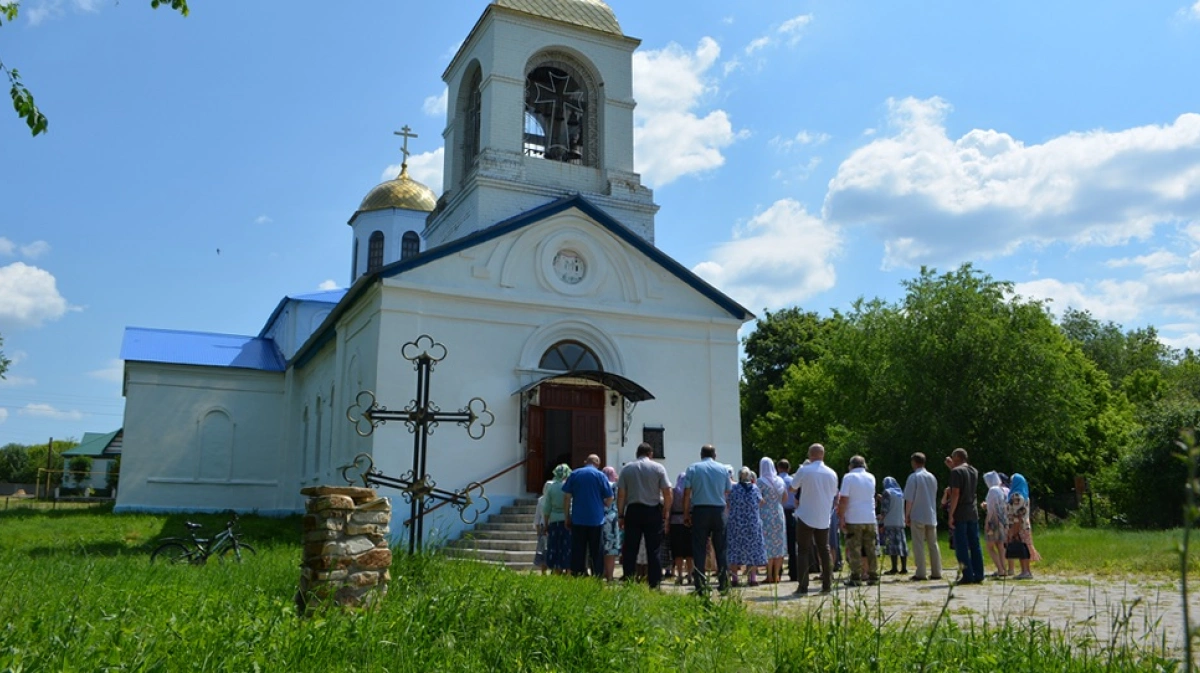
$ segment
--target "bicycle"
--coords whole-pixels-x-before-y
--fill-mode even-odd
[[[185,563],[193,565],[204,565],[210,556],[217,556],[221,561],[231,556],[237,562],[241,562],[244,554],[255,555],[256,551],[250,544],[241,541],[239,534],[233,530],[238,518],[235,514],[226,524],[225,529],[212,538],[198,538],[195,532],[203,526],[186,520],[185,525],[189,530],[190,540],[182,538],[164,538],[149,556],[151,563],[160,558],[165,562],[174,564]]]

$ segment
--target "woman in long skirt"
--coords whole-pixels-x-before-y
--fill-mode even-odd
[[[786,524],[783,503],[786,498],[786,487],[782,478],[777,475],[774,461],[767,456],[760,460],[760,477],[757,483],[763,498],[760,509],[767,562],[767,571],[766,583],[778,583],[781,579],[784,557],[786,553]]]
[[[567,464],[561,464],[553,469],[553,480],[546,483],[543,494],[544,498],[543,510],[547,523],[547,540],[545,562],[554,574],[565,574],[570,570],[571,544],[570,533],[565,524],[563,484],[572,471]]]
[[[728,563],[734,586],[738,585],[738,573],[742,566],[747,566],[748,586],[757,586],[756,573],[757,567],[765,565],[767,561],[761,519],[759,512],[763,496],[754,482],[754,473],[747,467],[743,467],[739,473],[738,483],[733,485],[728,495],[727,542]]]

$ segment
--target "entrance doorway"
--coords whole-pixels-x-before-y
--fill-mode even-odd
[[[601,458],[601,465],[607,465],[604,409],[605,389],[598,387],[543,384],[539,390],[539,405],[530,405],[528,409],[528,457],[526,466],[528,491],[540,493],[546,480],[550,478],[554,467],[562,462],[574,469],[580,467],[588,455],[595,454]]]

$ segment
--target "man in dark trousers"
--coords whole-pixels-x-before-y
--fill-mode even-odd
[[[984,564],[979,535],[979,525],[977,503],[978,471],[968,463],[968,454],[964,448],[955,448],[947,461],[951,468],[949,484],[949,524],[955,539],[955,551],[959,566],[959,585],[982,584],[984,576]]]
[[[670,509],[672,501],[672,488],[665,468],[651,459],[653,448],[649,443],[641,443],[637,449],[637,459],[622,468],[617,482],[618,496],[618,519],[625,536],[622,562],[624,578],[631,579],[636,576],[636,565],[640,544],[644,538],[648,567],[648,583],[651,588],[657,588],[662,578],[662,563],[660,551],[664,529],[668,524]]]
[[[792,490],[793,478],[790,472],[790,462],[786,459],[781,459],[776,462],[776,471],[785,484],[786,498],[784,504],[787,554],[788,558],[788,572],[790,581],[798,581],[797,566],[797,548],[796,529],[794,523],[794,518],[796,506],[796,495]]]
[[[613,501],[613,492],[607,477],[599,469],[601,462],[599,457],[593,454],[588,456],[583,467],[573,471],[563,484],[565,525],[570,532],[572,548],[571,563],[572,574],[579,576],[586,574],[589,557],[593,576],[603,577],[604,563],[602,532],[606,507]]]
[[[701,447],[701,460],[686,469],[684,483],[684,524],[691,526],[694,558],[693,581],[697,594],[704,596],[709,593],[706,573],[707,544],[711,537],[718,574],[718,589],[723,594],[728,592],[730,582],[727,559],[726,511],[727,496],[732,485],[728,467],[716,461],[717,450],[711,444]]]

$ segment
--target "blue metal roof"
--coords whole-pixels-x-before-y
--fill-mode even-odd
[[[269,332],[276,320],[283,311],[289,301],[338,304],[348,291],[347,287],[332,290],[284,296],[276,307],[264,325],[258,336],[263,337]]]
[[[120,357],[127,361],[133,361],[234,368],[279,372],[285,371],[287,365],[273,340],[258,337],[131,327],[126,327]]]
[[[289,295],[286,298],[298,301],[306,301],[335,304],[339,302],[344,297],[347,292],[346,287],[332,290],[322,291],[313,293]]]

